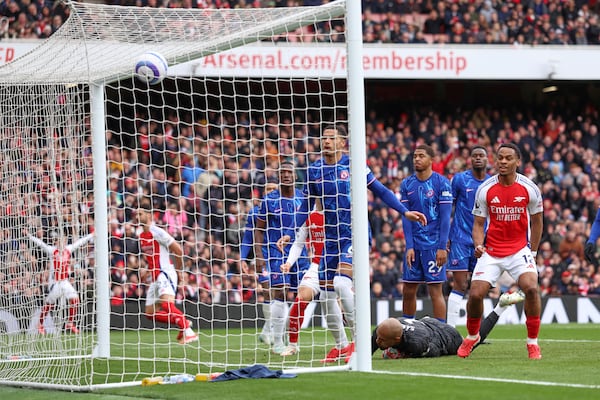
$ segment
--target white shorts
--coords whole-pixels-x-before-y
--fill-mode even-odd
[[[168,295],[176,296],[176,293],[178,280],[177,273],[174,269],[169,271],[164,271],[160,273],[154,282],[149,285],[146,296],[146,306],[150,306],[158,302],[161,296]]]
[[[78,298],[78,294],[68,279],[55,282],[51,285],[50,291],[45,301],[48,304],[55,304],[59,299],[63,297],[69,300],[73,299]]]
[[[471,281],[485,281],[490,283],[493,288],[498,280],[505,270],[516,282],[522,273],[530,272],[538,274],[537,268],[533,256],[529,247],[525,247],[514,254],[506,257],[497,258],[490,255],[486,252],[479,258],[473,272]]]
[[[320,291],[319,279],[319,275],[318,271],[319,269],[319,265],[315,263],[311,263],[310,267],[305,273],[298,287],[308,287],[312,289],[315,295],[319,293]]]

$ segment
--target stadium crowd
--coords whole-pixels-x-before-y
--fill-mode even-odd
[[[363,39],[365,43],[424,44],[428,43],[525,45],[596,45],[600,43],[600,26],[598,20],[599,3],[595,1],[569,0],[539,0],[517,1],[485,0],[428,1],[404,0],[363,0]],[[0,38],[47,38],[59,28],[69,15],[69,9],[62,2],[43,0],[2,0],[0,4]],[[299,6],[306,5],[320,5],[327,0],[122,0],[106,0],[107,4],[131,6],[182,8],[233,8]],[[309,36],[300,30],[297,34],[303,34],[304,40],[319,40],[319,26]]]
[[[282,121],[258,127],[244,116],[212,114],[208,119],[187,123],[172,114],[164,125],[139,123],[137,135],[128,137],[113,135],[109,151],[111,174],[111,245],[113,252],[112,278],[115,300],[142,297],[138,272],[139,260],[131,214],[138,194],[151,194],[156,211],[155,221],[182,242],[185,249],[189,284],[179,298],[212,303],[255,301],[261,295],[253,276],[240,273],[238,247],[248,211],[261,197],[264,184],[274,172],[279,160],[293,158],[297,164],[299,186],[304,178],[305,166],[319,156],[318,147],[319,124]],[[600,190],[598,111],[590,107],[577,118],[575,110],[565,110],[562,114],[527,115],[515,110],[479,107],[456,113],[444,113],[431,109],[417,109],[394,116],[384,109],[371,110],[367,119],[368,162],[375,175],[397,193],[402,179],[412,173],[412,150],[420,143],[431,143],[436,150],[434,169],[450,178],[456,173],[469,167],[469,147],[475,144],[484,144],[492,155],[495,144],[509,141],[517,143],[523,152],[523,173],[538,183],[545,199],[545,223],[543,240],[537,258],[543,295],[577,294],[585,296],[600,295],[600,271],[583,257],[583,245],[589,234],[590,226],[600,204]],[[373,233],[371,261],[372,298],[402,298],[401,270],[405,248],[401,217],[381,203],[369,198],[369,217]],[[502,281],[491,297],[510,289],[512,281]],[[236,125],[235,120],[248,121],[248,125]],[[138,146],[140,152],[122,150]],[[446,291],[452,288],[450,275]]]
[[[140,196],[150,196],[155,210],[154,220],[182,244],[188,284],[178,295],[178,300],[222,304],[260,301],[262,296],[254,275],[240,273],[239,247],[248,212],[262,198],[264,183],[275,177],[279,161],[292,158],[296,163],[298,186],[304,182],[307,165],[320,157],[318,115],[306,115],[307,120],[291,119],[266,113],[264,122],[252,120],[247,113],[209,112],[206,117],[193,121],[188,111],[168,112],[162,123],[141,113],[136,116],[134,130],[120,133],[107,131],[109,184],[108,188],[111,284],[113,304],[120,304],[127,299],[143,299],[147,285],[140,271],[146,265],[140,253],[135,213]],[[475,144],[485,145],[491,155],[496,144],[509,141],[518,144],[523,154],[522,172],[540,185],[544,200],[544,233],[537,257],[541,289],[544,296],[569,294],[600,296],[600,270],[597,263],[587,263],[582,250],[600,203],[600,135],[598,131],[599,111],[592,105],[562,104],[527,114],[517,109],[487,106],[442,110],[441,105],[406,109],[375,105],[366,116],[368,164],[380,181],[397,193],[403,179],[413,173],[412,152],[421,143],[431,144],[436,152],[432,169],[449,177],[469,167],[469,148]],[[18,136],[2,137],[2,191],[8,194],[0,199],[0,209],[9,229],[0,230],[0,255],[5,262],[0,270],[0,299],[22,303],[32,302],[48,289],[48,276],[39,253],[31,250],[26,240],[13,240],[28,234],[21,229],[44,224],[44,235],[57,235],[54,193],[63,192],[63,185],[55,190],[41,165],[29,173],[37,189],[29,196],[23,196],[24,175],[15,175],[12,170],[26,168],[20,161],[24,154],[36,154],[34,149],[20,148]],[[372,230],[371,274],[373,298],[402,298],[401,272],[405,249],[401,217],[380,202],[369,196],[369,217]],[[70,204],[80,209],[62,209],[62,216],[80,213],[88,225],[82,225],[79,238],[93,230],[93,219],[89,218],[93,205],[90,197],[87,202]],[[81,171],[75,170],[83,187],[91,188],[91,144],[88,138]],[[92,285],[94,266],[92,257],[76,261],[84,285]],[[73,184],[66,172],[74,169],[65,165],[59,172],[59,185]],[[491,297],[510,289],[512,281],[502,281]],[[67,158],[69,142],[60,143]],[[35,204],[40,204],[39,214],[30,214]],[[450,275],[445,292],[453,288]],[[24,265],[34,266],[33,270],[22,271]],[[6,190],[12,184],[17,190]],[[73,190],[65,185],[65,193]]]
[[[188,284],[177,299],[210,303],[237,303],[258,301],[262,297],[253,275],[240,273],[239,244],[248,211],[260,200],[265,182],[275,175],[279,160],[291,158],[296,162],[299,186],[303,183],[307,165],[319,157],[320,124],[316,115],[310,120],[294,121],[272,114],[263,121],[252,120],[246,113],[208,113],[205,119],[191,121],[191,116],[173,112],[160,122],[141,114],[136,117],[135,132],[107,132],[108,147],[111,286],[113,304],[144,297],[146,285],[139,272],[144,265],[139,252],[135,212],[139,195],[151,196],[155,211],[155,221],[182,243]],[[496,144],[509,141],[519,144],[524,156],[522,172],[539,184],[545,199],[544,235],[537,258],[542,295],[578,294],[584,296],[600,295],[600,271],[597,263],[589,264],[583,256],[583,245],[600,203],[600,142],[598,110],[592,106],[570,110],[569,106],[529,115],[515,109],[483,106],[449,111],[416,108],[394,113],[383,107],[372,109],[367,116],[368,162],[376,177],[398,194],[401,180],[412,173],[412,152],[419,143],[432,144],[436,151],[434,170],[449,177],[469,167],[469,148],[476,143],[487,146],[491,155]],[[401,217],[370,197],[369,216],[373,234],[371,260],[372,298],[402,298],[401,272],[405,248]],[[0,271],[0,299],[18,296],[37,297],[48,275],[31,274],[26,276],[6,268]],[[389,1],[365,1],[365,35],[369,34],[369,15],[385,15],[389,22],[396,11],[376,12],[383,4],[409,7],[407,12],[431,13],[445,3]],[[587,3],[543,3],[548,8],[554,5],[571,25],[581,18],[585,21],[595,18]],[[66,18],[69,11],[55,3],[22,1],[26,10],[42,9],[41,14]],[[496,17],[507,6],[518,18],[519,10],[528,15],[540,1],[536,0],[532,5],[492,2]],[[8,238],[19,236],[21,232],[9,233],[1,229],[0,252],[10,254]],[[8,211],[23,201],[41,202],[37,199],[3,198],[2,209]],[[93,262],[90,258],[78,270],[85,275],[85,284],[92,284]],[[11,8],[16,20],[22,19],[14,1],[1,3],[2,16]],[[487,6],[480,1],[451,3],[450,8],[462,5],[469,7]],[[505,281],[491,295],[510,289],[511,281]],[[241,6],[242,1],[230,1],[229,7]],[[39,264],[37,254],[31,254],[33,264]],[[207,7],[214,2],[206,1],[201,3]],[[450,277],[446,291],[453,286]],[[578,11],[564,12],[573,6]]]

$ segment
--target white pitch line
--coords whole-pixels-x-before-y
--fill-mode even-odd
[[[590,385],[554,382],[534,381],[509,379],[497,378],[479,377],[455,375],[437,374],[426,373],[404,372],[380,371],[373,371],[373,373],[383,374],[415,376],[432,377],[448,379],[473,380],[476,381],[486,381],[506,383],[513,383],[529,385],[544,386],[551,386],[575,388],[596,389],[600,389],[600,385]]]
[[[578,339],[539,339],[539,343],[542,344],[546,342],[561,343],[596,343],[600,344],[600,340]],[[483,345],[489,344],[493,344],[495,342],[524,342],[524,339],[490,339],[486,338],[486,340]]]

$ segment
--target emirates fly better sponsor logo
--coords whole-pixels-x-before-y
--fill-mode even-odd
[[[525,213],[525,207],[507,206],[495,206],[491,205],[490,208],[490,213],[495,216],[497,221],[501,221],[505,222],[516,221],[520,220],[522,215]]]

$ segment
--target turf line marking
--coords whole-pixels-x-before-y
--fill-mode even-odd
[[[600,343],[600,340],[580,339],[539,339],[539,343],[542,344],[546,342],[561,343]],[[495,342],[524,342],[524,339],[501,339],[487,338],[483,345],[489,344],[493,344]]]
[[[595,389],[600,389],[600,385],[593,385],[577,384],[553,382],[535,381],[509,379],[497,378],[479,377],[454,375],[425,373],[405,372],[379,371],[373,371],[373,373],[383,374],[398,375],[415,376],[432,377],[450,379],[472,380],[477,381],[487,381],[505,383],[513,383],[529,385],[544,386],[553,386],[574,388]]]

